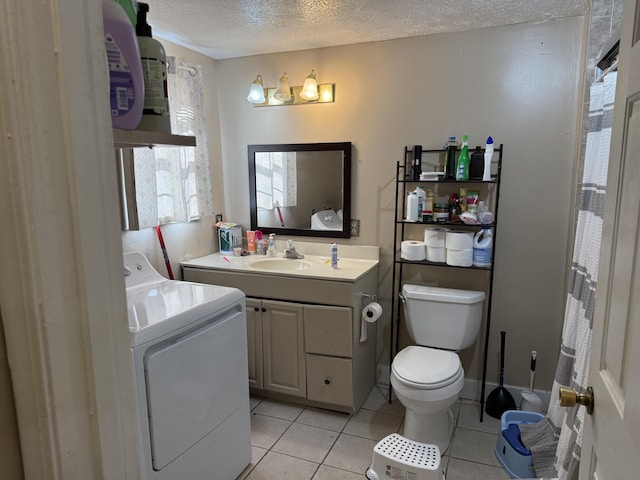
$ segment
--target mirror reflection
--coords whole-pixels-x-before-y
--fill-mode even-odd
[[[258,229],[268,233],[282,233],[298,235],[334,237],[349,237],[350,215],[350,186],[351,142],[337,143],[253,145],[248,146],[249,156],[251,229]]]

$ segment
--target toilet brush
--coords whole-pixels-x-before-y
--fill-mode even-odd
[[[538,412],[542,412],[542,402],[540,397],[536,394],[533,391],[537,354],[536,350],[531,352],[530,373],[530,379],[529,390],[521,392],[521,400],[520,409],[525,411]]]

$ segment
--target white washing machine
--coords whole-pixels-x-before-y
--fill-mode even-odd
[[[245,302],[245,295],[239,289],[170,280],[162,277],[141,252],[124,253],[124,267],[126,280],[130,337],[134,373],[142,476],[143,480],[234,480],[251,461],[251,440],[249,404]]]

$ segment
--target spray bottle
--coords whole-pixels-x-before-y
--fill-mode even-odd
[[[463,134],[462,139],[462,145],[460,154],[457,161],[456,168],[456,174],[455,179],[459,181],[469,181],[469,167],[470,161],[468,149],[468,136]]]
[[[484,156],[484,170],[482,180],[485,181],[492,181],[491,174],[491,165],[494,152],[494,144],[493,140],[491,136],[487,138]]]

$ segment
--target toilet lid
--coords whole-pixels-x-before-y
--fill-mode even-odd
[[[430,389],[441,388],[451,384],[464,374],[459,357],[455,352],[417,346],[410,346],[405,348],[396,355],[392,363],[392,369],[397,378],[404,384],[415,388]]]

